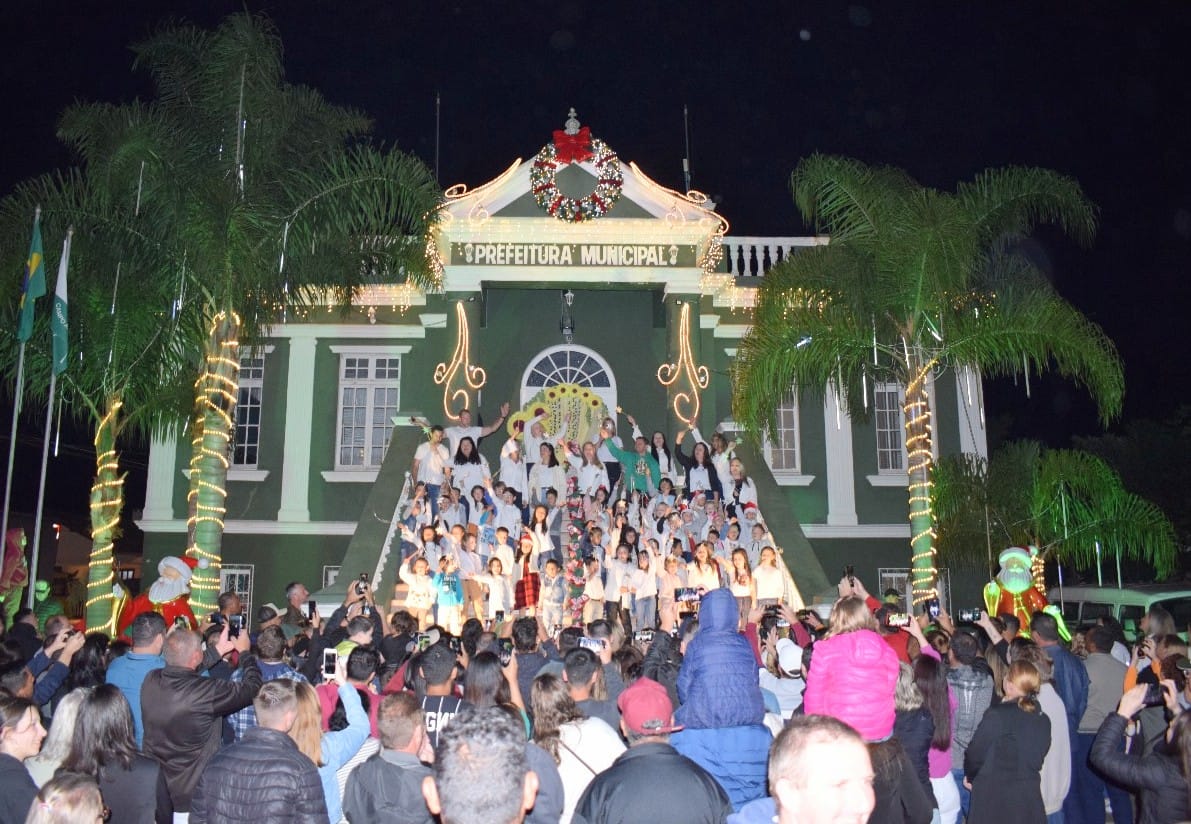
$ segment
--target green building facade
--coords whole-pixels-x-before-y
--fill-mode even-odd
[[[223,544],[223,588],[239,590],[250,610],[266,602],[283,603],[285,583],[298,579],[328,600],[342,596],[343,581],[367,573],[380,593],[392,589],[397,564],[381,556],[413,452],[424,436],[413,415],[444,423],[464,403],[489,422],[505,400],[517,411],[545,386],[567,381],[591,388],[608,406],[633,414],[647,434],[662,429],[672,445],[680,427],[674,399],[698,394],[700,430],[733,432],[730,371],[738,342],[748,329],[756,285],[771,265],[826,238],[724,236],[725,222],[699,194],[683,195],[658,185],[633,164],[624,164],[618,199],[593,220],[563,221],[538,202],[533,161],[518,162],[483,187],[449,189],[435,239],[443,270],[442,291],[428,294],[399,285],[368,288],[349,312],[315,307],[270,329],[262,347],[242,353],[240,403]],[[906,591],[909,555],[904,442],[898,386],[872,387],[869,420],[851,420],[829,392],[806,387],[787,398],[772,440],[757,448],[740,432],[737,451],[758,487],[759,506],[807,603],[828,598],[846,563],[874,590],[892,585]],[[159,438],[151,443],[147,500],[139,525],[145,533],[145,570],[185,550],[188,440]],[[948,372],[935,377],[932,394],[937,452],[987,452],[978,376]],[[607,175],[607,153],[560,167],[553,181],[560,193],[580,203]],[[943,573],[958,601],[977,603],[981,582]],[[495,472],[504,431],[485,437],[481,448]],[[674,365],[677,378],[667,387],[658,377],[662,364]],[[707,387],[698,387],[698,367],[706,367]],[[677,408],[689,417],[691,402],[683,399]],[[622,436],[630,426],[619,416]]]

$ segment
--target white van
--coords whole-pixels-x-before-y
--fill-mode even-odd
[[[1120,621],[1128,639],[1140,634],[1140,619],[1152,605],[1156,604],[1164,608],[1172,615],[1176,628],[1181,635],[1187,633],[1191,622],[1191,590],[1180,585],[1148,584],[1122,588],[1078,586],[1051,589],[1048,594],[1050,604],[1061,606],[1063,616],[1069,628],[1095,623],[1099,617],[1111,616]]]

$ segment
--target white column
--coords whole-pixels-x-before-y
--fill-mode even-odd
[[[310,460],[314,383],[314,370],[317,338],[293,336],[289,340],[289,356],[287,382],[284,445],[282,472],[281,505],[276,519],[280,522],[308,522],[310,518],[308,504],[310,476]]]
[[[146,495],[142,518],[147,521],[167,521],[174,519],[173,502],[173,494],[176,480],[175,473],[177,461],[177,430],[170,430],[167,434],[161,435],[154,434],[151,438],[148,465]]]
[[[826,450],[828,505],[827,524],[843,526],[858,525],[856,503],[851,419],[842,404],[838,407],[835,393],[829,386],[825,394],[823,406]]]
[[[963,367],[955,371],[958,422],[961,452],[968,454],[976,454],[988,458],[987,432],[983,418],[983,398],[981,378],[978,372],[968,367]]]

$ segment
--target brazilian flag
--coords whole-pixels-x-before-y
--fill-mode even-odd
[[[39,214],[35,218],[32,238],[28,258],[26,264],[23,284],[19,307],[19,324],[17,336],[19,341],[23,343],[28,341],[32,334],[34,321],[34,301],[46,294],[46,284],[42,240]]]

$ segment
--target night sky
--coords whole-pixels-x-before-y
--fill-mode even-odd
[[[692,185],[714,197],[737,235],[807,234],[791,202],[787,180],[798,159],[816,150],[902,167],[924,184],[947,189],[987,167],[1016,164],[1046,166],[1076,177],[1102,212],[1099,235],[1087,250],[1051,230],[1041,231],[1029,245],[1061,293],[1102,326],[1118,345],[1126,364],[1126,419],[1164,416],[1188,400],[1188,348],[1180,332],[1191,309],[1191,291],[1184,283],[1191,257],[1191,85],[1191,4],[1095,3],[884,4],[695,2],[682,4],[540,3],[281,2],[93,2],[4,3],[0,21],[6,34],[0,89],[5,120],[0,194],[20,179],[71,162],[53,135],[57,115],[73,100],[123,101],[152,93],[144,73],[132,74],[129,46],[170,16],[209,26],[242,8],[268,13],[283,35],[288,80],[317,86],[332,102],[359,107],[375,118],[375,136],[435,162],[435,92],[442,93],[441,183],[480,184],[545,143],[573,105],[595,134],[664,185],[682,189],[683,105],[690,106]],[[1034,379],[1031,398],[1009,381],[990,387],[988,401],[994,436],[1036,436],[1063,447],[1072,435],[1099,432],[1093,405],[1083,392],[1057,379]],[[74,487],[65,477],[91,471],[81,456],[76,469],[58,468],[61,494]],[[139,508],[138,478],[133,477],[129,503]],[[28,439],[37,440],[40,423],[29,420]]]

